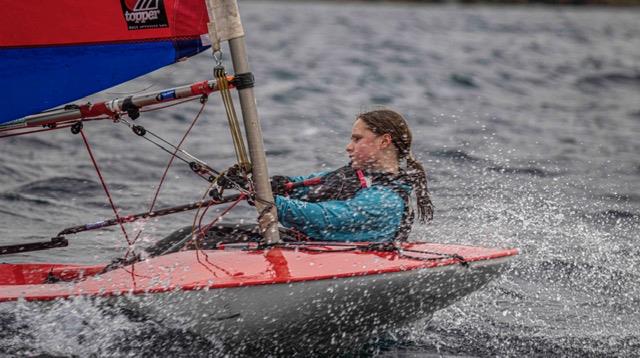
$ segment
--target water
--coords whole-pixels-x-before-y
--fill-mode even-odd
[[[415,227],[414,238],[434,241],[520,248],[522,253],[502,278],[423,322],[383,336],[364,351],[383,356],[524,356],[640,356],[640,282],[639,278],[640,179],[640,12],[633,8],[516,7],[268,2],[241,2],[252,68],[258,80],[256,90],[272,174],[301,174],[342,165],[346,160],[344,149],[355,114],[382,104],[398,109],[410,120],[415,139],[414,153],[427,165],[437,217],[432,225]],[[64,131],[1,140],[0,229],[4,243],[52,236],[65,227],[112,216],[80,138]],[[83,302],[38,312],[23,305],[2,308],[1,352],[10,355],[193,355],[224,354],[213,341],[130,314],[107,313]],[[145,211],[168,156],[135,137],[123,124],[87,123],[86,131],[117,204],[127,213]],[[4,262],[35,261],[102,263],[122,254],[126,246],[118,229],[79,235],[68,248],[1,258]],[[214,96],[185,148],[220,169],[231,164],[234,156],[219,99]],[[99,99],[206,79],[211,72],[210,54],[201,56],[90,98]],[[139,122],[167,139],[177,141],[198,110],[197,103],[145,114]],[[198,200],[207,186],[182,165],[176,163],[161,194],[159,207]],[[193,219],[189,213],[132,226],[146,229],[138,245],[145,246]],[[252,217],[247,207],[231,214],[229,220]]]

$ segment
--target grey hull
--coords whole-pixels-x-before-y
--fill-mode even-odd
[[[455,265],[382,274],[299,282],[287,284],[274,284],[192,291],[180,291],[131,296],[125,299],[129,307],[149,314],[169,324],[193,331],[213,341],[220,342],[231,353],[267,352],[281,354],[320,352],[328,348],[335,352],[348,352],[387,330],[429,317],[438,310],[477,290],[499,275],[510,258],[501,258],[490,260],[473,262],[467,267]]]

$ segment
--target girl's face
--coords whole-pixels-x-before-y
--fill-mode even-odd
[[[355,169],[366,169],[373,168],[381,156],[382,150],[388,146],[390,141],[390,135],[378,135],[371,131],[361,119],[357,119],[354,124],[352,130],[351,139],[346,148],[348,154],[351,161],[351,166]]]

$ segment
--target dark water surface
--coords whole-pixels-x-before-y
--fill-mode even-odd
[[[440,354],[458,356],[640,356],[640,53],[640,11],[636,9],[548,7],[459,7],[455,6],[271,2],[241,2],[252,66],[258,81],[256,90],[272,174],[303,174],[344,164],[344,150],[355,114],[382,104],[404,112],[414,130],[416,155],[428,167],[433,198],[437,209],[433,225],[415,227],[415,239],[443,242],[521,248],[521,254],[507,273],[484,289],[437,313],[432,319],[380,337],[368,350],[383,356],[428,356]],[[0,231],[3,243],[50,237],[67,226],[97,221],[112,215],[80,138],[64,130],[0,141]],[[0,355],[222,355],[213,341],[129,315],[105,313],[91,304],[60,303],[43,311],[20,304],[0,306]],[[169,156],[134,135],[124,125],[105,122],[88,123],[85,128],[117,204],[127,213],[144,211]],[[127,246],[118,229],[79,235],[68,248],[2,257],[2,262],[47,261],[94,263],[107,261],[122,254]],[[233,163],[234,155],[219,98],[214,96],[185,148],[220,169]],[[98,100],[207,79],[212,71],[209,53],[93,97]],[[143,114],[140,124],[176,143],[198,110],[196,103]],[[158,203],[163,206],[199,200],[207,185],[181,164],[175,164]],[[192,213],[129,226],[131,230],[144,227],[141,248],[192,220]],[[232,213],[229,220],[254,217],[247,207]]]

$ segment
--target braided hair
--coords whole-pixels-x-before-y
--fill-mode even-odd
[[[356,119],[361,119],[372,132],[378,135],[389,134],[393,144],[397,151],[399,160],[405,159],[407,166],[406,174],[416,194],[417,201],[418,217],[421,223],[425,223],[433,219],[433,205],[428,191],[427,180],[427,175],[422,164],[414,158],[411,150],[412,138],[412,134],[406,121],[399,113],[389,109],[378,109],[371,111],[359,114]]]

